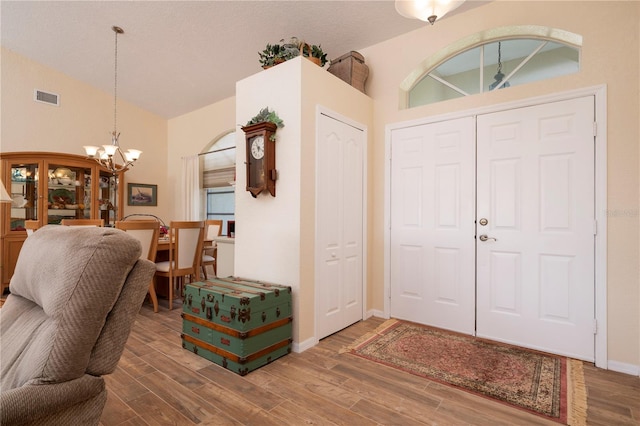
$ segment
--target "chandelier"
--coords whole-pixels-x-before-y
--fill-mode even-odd
[[[114,88],[114,128],[111,134],[111,144],[102,145],[102,147],[94,146],[83,146],[88,157],[94,159],[102,166],[114,175],[120,172],[126,171],[140,156],[142,151],[134,149],[129,149],[125,152],[119,147],[119,138],[120,134],[117,130],[117,65],[118,53],[117,49],[118,35],[124,33],[123,29],[117,26],[113,26],[112,29],[115,34]]]
[[[407,18],[417,19],[434,24],[437,19],[441,19],[446,14],[460,6],[465,1],[447,0],[396,0],[395,5],[396,11],[401,15]]]

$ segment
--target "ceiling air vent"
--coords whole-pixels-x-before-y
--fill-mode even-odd
[[[42,91],[37,89],[35,89],[34,96],[34,100],[38,102],[40,102],[52,105],[59,106],[59,95]]]

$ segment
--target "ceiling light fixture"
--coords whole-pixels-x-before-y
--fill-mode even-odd
[[[119,174],[127,171],[138,159],[143,151],[132,149],[123,152],[119,145],[119,138],[120,134],[117,130],[117,102],[118,40],[118,35],[124,33],[123,29],[117,26],[111,26],[115,34],[114,73],[114,128],[111,134],[111,145],[102,145],[102,148],[95,146],[83,146],[88,157],[93,159],[112,174],[114,190],[113,198],[114,224],[118,219],[118,208],[117,204],[119,196],[118,187]]]
[[[401,15],[407,18],[417,19],[434,24],[436,20],[441,19],[448,13],[452,11],[464,3],[464,0],[460,1],[452,0],[396,0],[395,5],[396,11]]]
[[[489,91],[493,90],[497,88],[502,89],[510,86],[510,82],[506,81],[502,83],[505,76],[502,72],[501,51],[501,42],[498,42],[498,65],[497,72],[494,77],[495,81],[489,86]]]
[[[122,151],[119,145],[119,138],[120,134],[117,130],[117,86],[118,54],[117,46],[118,40],[118,35],[124,33],[123,29],[117,26],[113,26],[112,29],[115,34],[114,88],[114,127],[110,145],[102,145],[102,148],[95,146],[83,146],[87,156],[95,160],[102,166],[113,174],[126,171],[140,156],[142,151],[134,149],[130,149],[125,152]]]

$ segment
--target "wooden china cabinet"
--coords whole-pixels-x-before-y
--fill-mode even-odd
[[[37,220],[40,227],[50,224],[59,224],[63,218],[103,218],[106,226],[113,226],[115,219],[114,203],[118,209],[118,216],[122,218],[123,204],[123,174],[118,174],[118,200],[115,204],[115,177],[95,161],[79,155],[45,152],[13,152],[0,154],[0,178],[14,201],[0,204],[0,234],[2,250],[1,261],[1,289],[5,288],[13,274],[18,255],[26,237],[25,220]]]

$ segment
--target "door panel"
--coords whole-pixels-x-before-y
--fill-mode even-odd
[[[478,225],[477,233],[495,239],[477,240],[477,335],[483,337],[592,361],[594,357],[594,176],[593,97],[577,99],[479,116],[477,120],[477,215],[488,220],[487,226]]]
[[[319,339],[336,332],[362,319],[363,307],[363,217],[364,175],[364,132],[325,115],[319,115],[319,137],[317,141],[317,221],[316,241],[318,252],[317,291],[318,299],[317,334]]]
[[[391,172],[391,316],[470,334],[474,333],[474,282],[475,278],[474,215],[475,144],[474,135],[474,118],[468,118],[401,129],[392,131],[391,146],[392,165]]]

